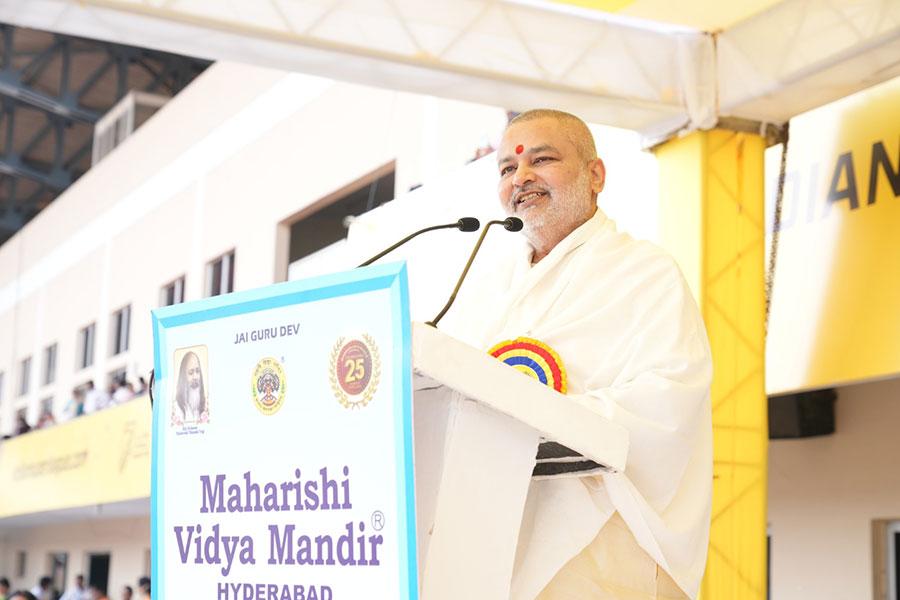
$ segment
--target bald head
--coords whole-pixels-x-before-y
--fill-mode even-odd
[[[520,114],[508,122],[506,130],[514,125],[541,119],[553,119],[558,125],[559,129],[575,147],[580,157],[585,161],[590,161],[597,158],[596,147],[593,136],[586,124],[579,118],[567,112],[551,109],[533,109]]]

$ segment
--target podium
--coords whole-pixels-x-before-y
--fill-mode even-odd
[[[614,471],[624,467],[628,434],[574,397],[563,396],[494,358],[431,327],[410,322],[405,265],[388,264],[195,301],[154,310],[154,395],[151,515],[153,583],[161,596],[240,600],[295,597],[319,600],[368,597],[377,589],[380,597],[404,599],[508,599],[521,521],[541,437],[557,442]]]
[[[561,394],[492,357],[432,327],[414,322],[412,329],[416,494],[419,579],[422,600],[453,600],[472,597],[488,600],[508,599],[521,521],[539,442],[542,437],[558,442],[613,471],[623,470],[629,444],[627,431],[574,399]]]

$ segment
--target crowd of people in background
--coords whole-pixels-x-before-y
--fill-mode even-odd
[[[150,578],[145,576],[139,578],[137,584],[137,590],[126,584],[117,596],[111,596],[107,594],[106,590],[95,585],[85,585],[83,575],[76,575],[75,585],[61,594],[53,588],[52,578],[44,575],[31,590],[23,590],[11,591],[10,581],[5,577],[0,577],[0,600],[150,600],[151,596]]]
[[[144,377],[139,377],[137,384],[130,382],[124,377],[120,377],[113,380],[106,390],[96,388],[93,379],[73,389],[71,398],[61,412],[59,421],[51,408],[43,408],[41,413],[35,425],[31,426],[23,415],[17,415],[16,427],[11,437],[24,434],[36,429],[44,429],[80,416],[89,414],[127,402],[144,394],[148,387]]]

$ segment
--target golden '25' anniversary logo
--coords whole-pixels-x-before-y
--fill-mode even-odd
[[[364,333],[360,338],[353,338],[348,341],[342,337],[337,340],[332,349],[329,374],[332,390],[337,400],[346,408],[363,408],[370,402],[377,389],[381,373],[381,366],[378,350],[373,338]]]

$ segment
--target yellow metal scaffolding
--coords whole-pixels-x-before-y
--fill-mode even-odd
[[[765,247],[763,170],[765,141],[758,135],[718,129],[698,132],[664,143],[656,149],[660,170],[662,243],[676,256],[700,304],[712,348],[714,373],[711,395],[714,438],[714,473],[711,533],[707,569],[701,592],[703,599],[762,600],[766,597],[766,530],[767,404],[764,382],[765,337],[764,259]]]

